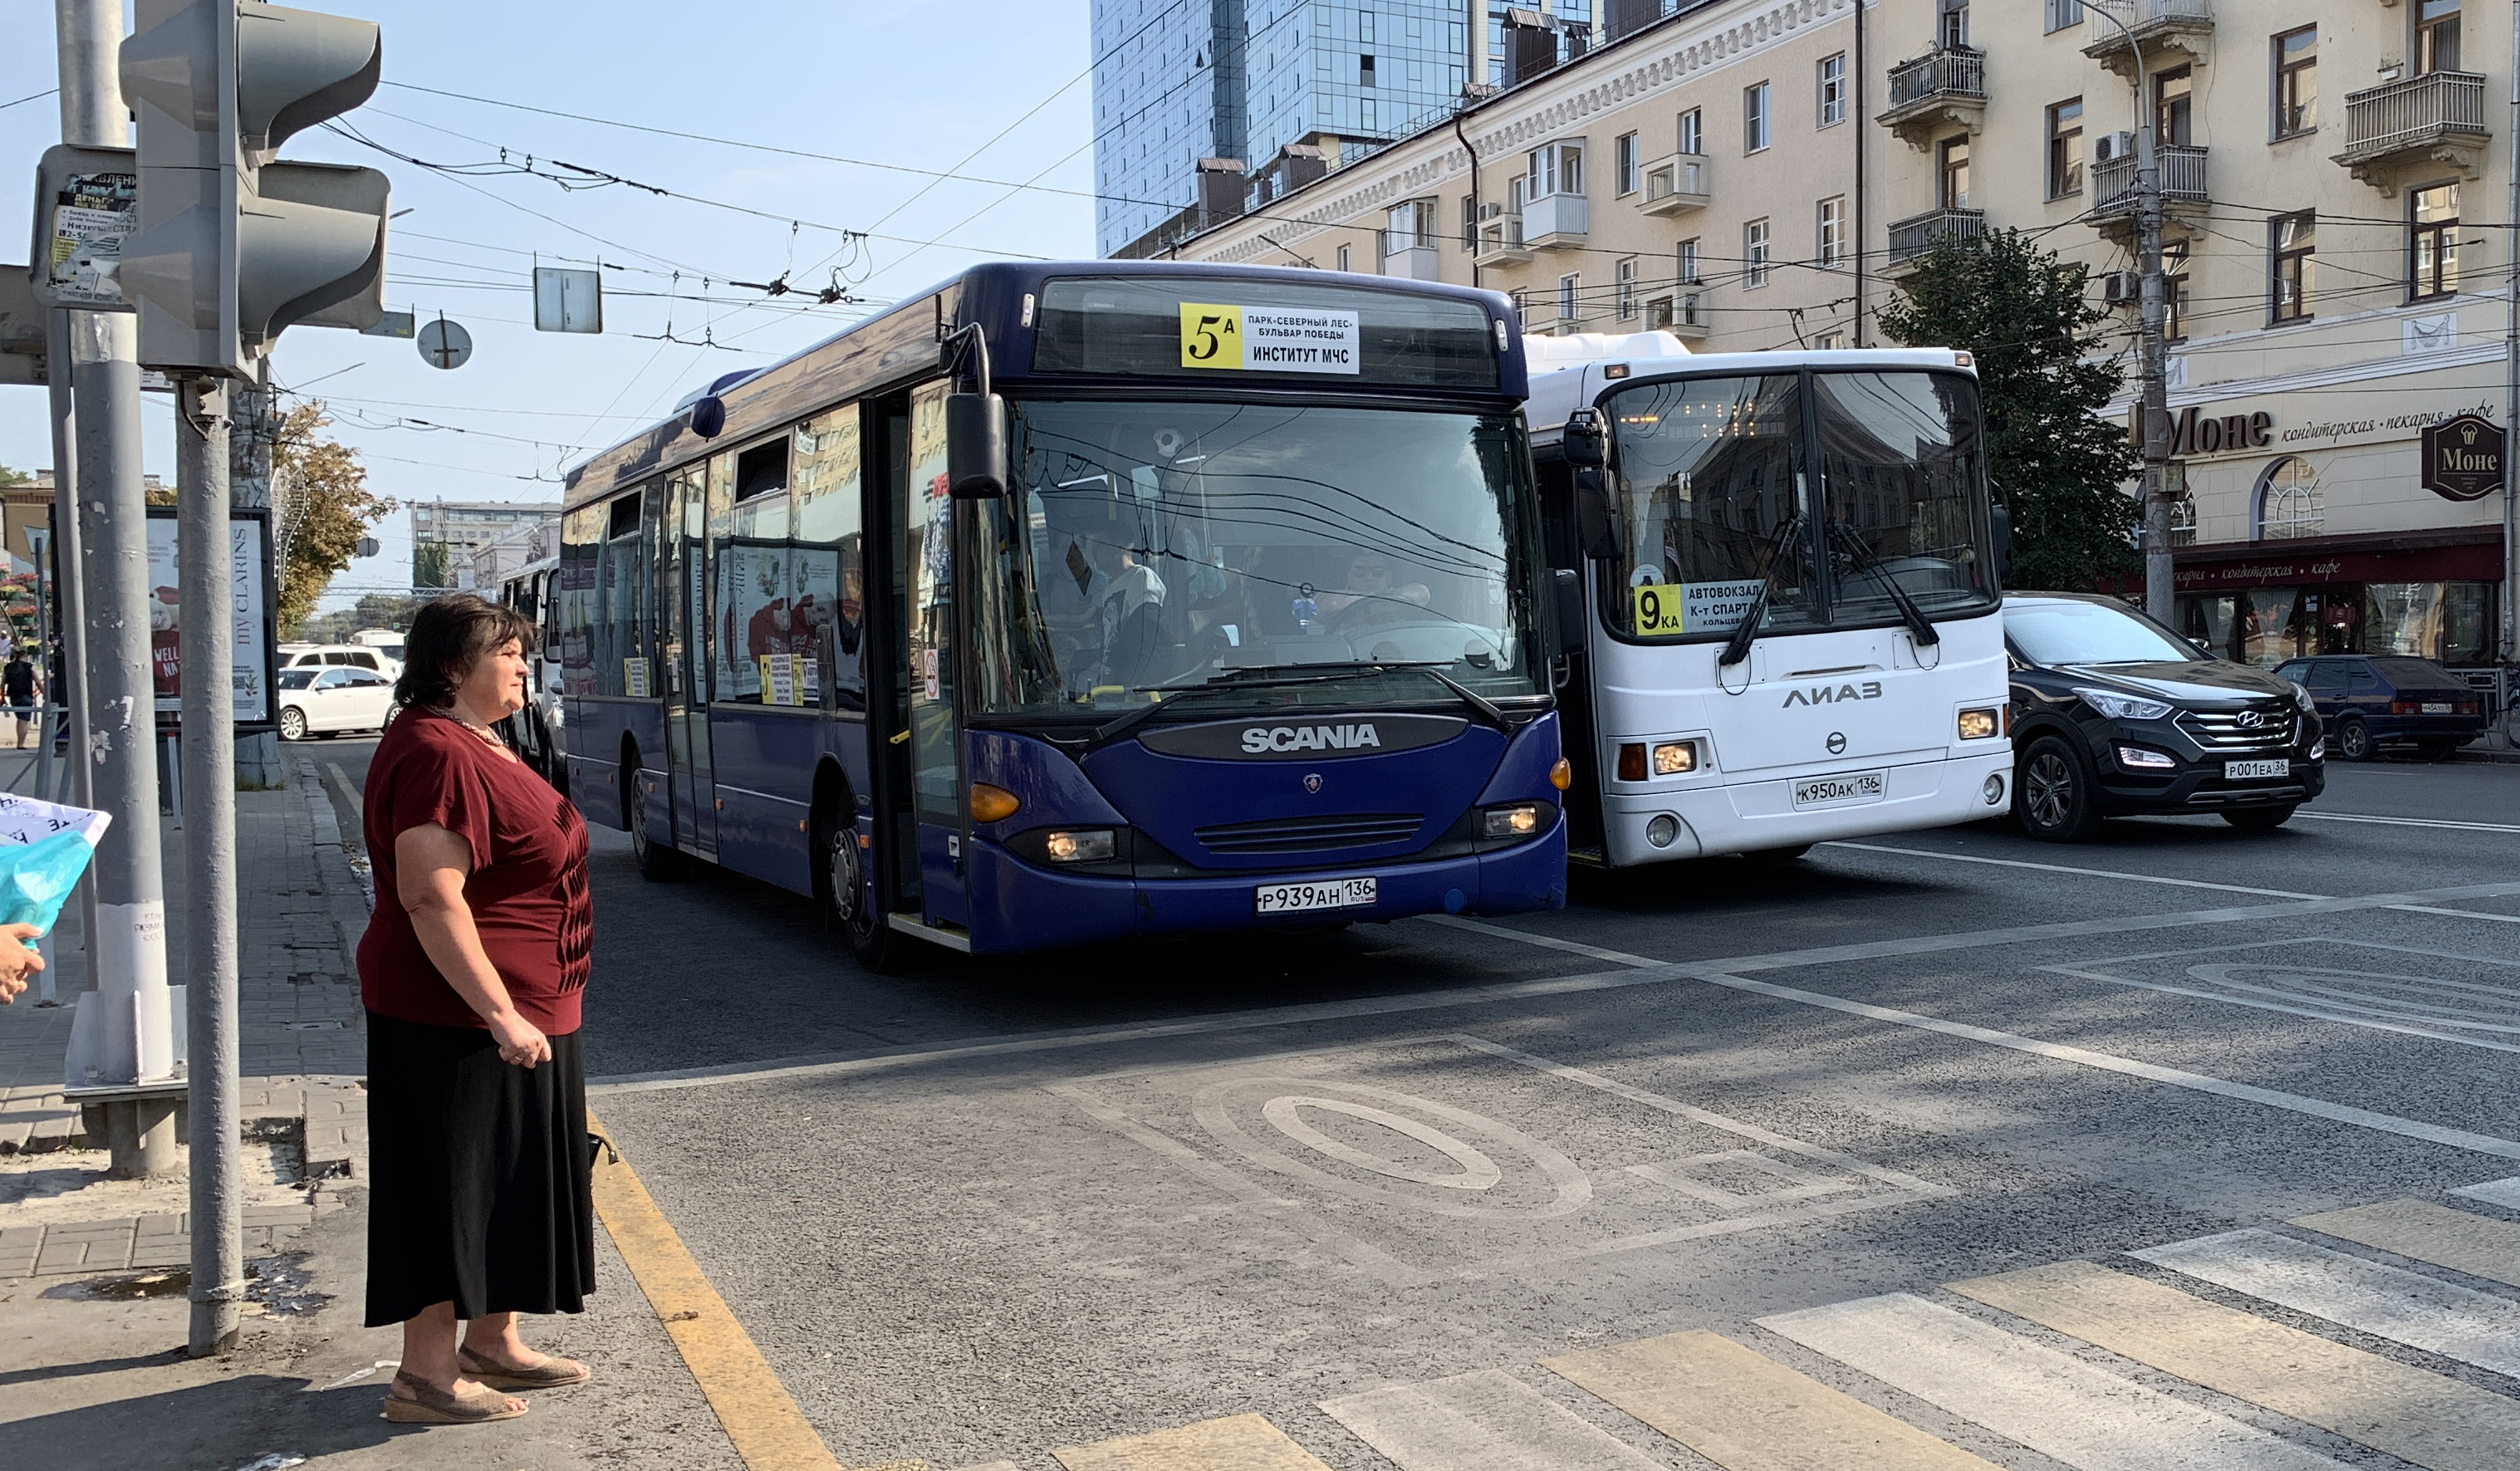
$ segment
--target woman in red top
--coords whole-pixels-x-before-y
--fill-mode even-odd
[[[491,726],[526,703],[524,648],[536,630],[516,612],[467,594],[425,604],[409,632],[394,719],[375,752],[366,783],[364,836],[377,880],[376,908],[358,952],[370,1055],[371,1212],[366,1323],[404,1325],[404,1356],[384,1405],[387,1420],[455,1424],[521,1415],[526,1404],[499,1391],[560,1387],[588,1379],[584,1363],[535,1353],[518,1336],[516,1313],[578,1312],[593,1283],[591,1163],[578,1027],[591,942],[586,833],[574,809],[505,747]]]

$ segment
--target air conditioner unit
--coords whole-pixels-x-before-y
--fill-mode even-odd
[[[2129,130],[2097,135],[2092,142],[2092,157],[2095,162],[2106,163],[2132,159],[2136,153],[2136,135]]]
[[[2120,271],[2106,274],[2101,279],[2103,300],[2109,305],[2118,306],[2139,304],[2141,297],[2141,275],[2134,271]]]

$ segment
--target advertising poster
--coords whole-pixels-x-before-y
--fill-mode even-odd
[[[48,285],[61,300],[114,308],[125,304],[117,274],[124,241],[137,225],[137,175],[132,173],[106,172],[69,175],[53,201],[41,265]]]
[[[270,569],[261,514],[242,513],[231,519],[227,611],[232,623],[234,722],[241,727],[271,723],[270,686],[274,658]],[[181,718],[181,593],[177,573],[177,526],[172,508],[153,508],[148,523],[151,656],[157,714],[170,722]]]

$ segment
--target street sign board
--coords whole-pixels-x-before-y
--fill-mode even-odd
[[[536,266],[533,275],[536,331],[559,333],[599,334],[603,331],[601,278],[597,270]]]
[[[138,223],[138,173],[133,150],[58,145],[44,151],[38,167],[30,279],[36,298],[41,305],[88,310],[135,310],[123,293],[120,273],[124,243]]]
[[[441,369],[452,370],[463,366],[472,352],[472,343],[468,332],[459,325],[441,317],[421,327],[418,333],[418,349],[425,362]]]
[[[2444,498],[2461,502],[2477,500],[2502,488],[2504,468],[2504,431],[2476,414],[2462,414],[2422,430],[2420,484]]]
[[[260,510],[233,510],[230,514],[230,607],[232,620],[234,723],[240,728],[268,728],[275,718],[271,694],[276,656],[276,602],[268,534],[268,513]],[[181,716],[180,586],[177,576],[177,508],[149,507],[148,537],[151,597],[149,602],[156,711],[160,724],[177,724]]]

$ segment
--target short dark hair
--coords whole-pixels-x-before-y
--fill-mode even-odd
[[[534,646],[537,632],[532,622],[516,610],[466,592],[433,599],[420,608],[406,637],[403,670],[395,685],[395,701],[404,706],[443,707],[451,701],[454,691],[479,659],[512,641],[528,650]]]

